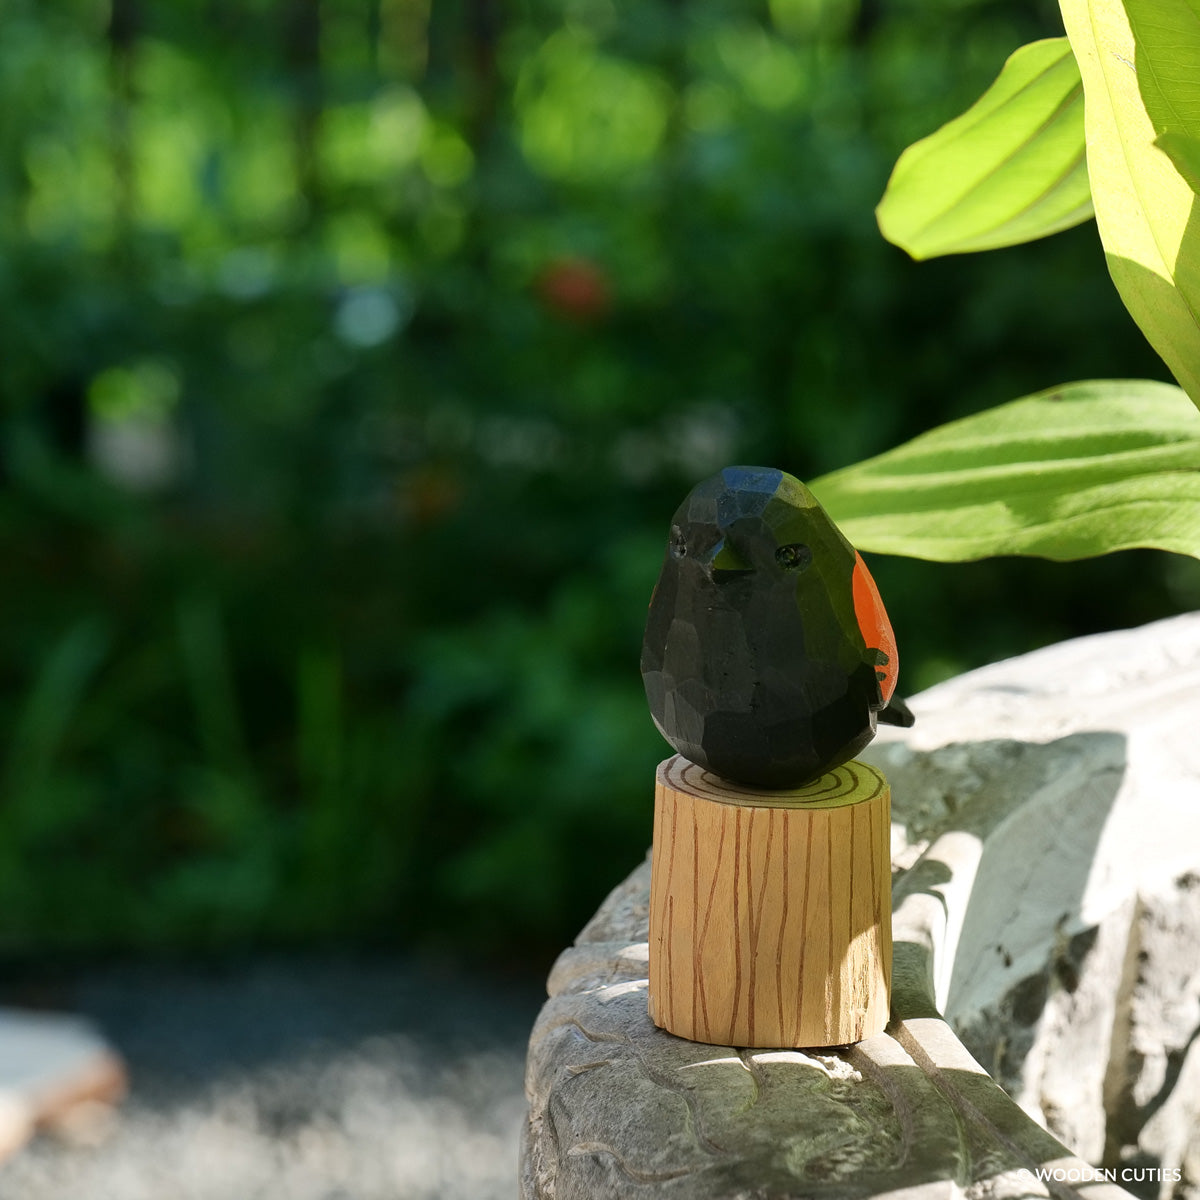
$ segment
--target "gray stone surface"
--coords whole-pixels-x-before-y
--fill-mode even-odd
[[[936,1004],[982,1064],[1037,1119],[1089,1161],[1114,1168],[1141,1164],[1180,1176],[1163,1195],[1200,1196],[1195,1146],[1200,1145],[1200,789],[1200,615],[1192,614],[1137,629],[1068,642],[971,673],[926,692],[917,701],[921,719],[912,731],[885,731],[865,755],[889,774],[894,790],[894,846],[917,867],[894,888],[902,898],[935,856],[938,840],[956,840],[961,854],[977,856],[975,870],[956,863],[952,915],[960,926],[939,958]]]
[[[579,1200],[638,1195],[693,1198],[818,1196],[865,1197],[912,1188],[924,1197],[949,1197],[964,1183],[978,1196],[1049,1195],[1044,1187],[1019,1175],[1023,1167],[1056,1162],[1081,1169],[1065,1149],[1024,1115],[974,1063],[939,1019],[915,1019],[847,1050],[830,1053],[742,1050],[696,1044],[667,1034],[651,1025],[645,1007],[649,866],[644,864],[614,892],[572,948],[562,953],[549,978],[551,995],[535,1026],[527,1062],[526,1089],[531,1105],[522,1158],[522,1195]],[[944,1069],[916,1060],[947,1038],[938,1055]]]
[[[1200,1196],[1200,953],[1200,740],[1190,731],[1200,708],[1200,616],[1187,616],[1139,630],[1073,641],[963,676],[915,698],[916,728],[886,731],[864,756],[885,769],[892,783],[896,959],[892,1022],[887,1033],[837,1054],[747,1051],[686,1043],[652,1027],[645,1010],[648,868],[644,865],[616,890],[555,967],[526,1063],[530,1110],[522,1156],[522,1195],[535,1198],[865,1196],[904,1191],[933,1196],[1124,1195],[1116,1183],[1097,1180],[1079,1154],[1146,1196]],[[1046,1185],[1030,1176],[1037,1168],[1060,1171],[1065,1181]]]

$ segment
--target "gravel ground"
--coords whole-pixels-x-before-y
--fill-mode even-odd
[[[55,1133],[44,1134],[0,1168],[0,1200],[459,1200],[512,1200],[516,1193],[518,1132],[524,1112],[522,1077],[526,1038],[544,994],[540,979],[502,981],[409,962],[312,959],[263,962],[205,970],[123,967],[91,972],[58,988],[73,1010],[95,1020],[130,1066],[131,1093],[118,1111],[85,1110]]]

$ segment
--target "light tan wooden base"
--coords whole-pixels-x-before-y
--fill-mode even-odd
[[[649,1007],[652,1020],[667,1031],[695,1041],[731,1046],[800,1048],[850,1044],[882,1031],[888,1020],[891,958],[890,795],[886,779],[875,768],[853,760],[800,790],[779,792],[736,788],[678,755],[660,764],[657,773],[649,931]]]

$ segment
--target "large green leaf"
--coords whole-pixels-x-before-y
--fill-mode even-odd
[[[907,149],[899,158],[876,214],[884,236],[918,259],[1001,247],[1036,239],[1080,223],[1093,215],[1085,159],[1083,97],[1079,72],[1065,37],[1030,43],[1010,56],[997,80],[970,110]]]
[[[1200,247],[1193,212],[1195,196],[1187,180],[1156,141],[1159,133],[1139,91],[1139,77],[1148,77],[1154,105],[1162,97],[1169,110],[1176,97],[1194,96],[1195,59],[1188,59],[1189,47],[1174,48],[1169,29],[1150,34],[1168,4],[1130,0],[1130,10],[1147,41],[1137,44],[1122,0],[1060,0],[1065,26],[1083,78],[1090,183],[1098,227],[1114,283],[1135,321],[1194,401],[1200,404]],[[1186,159],[1190,154],[1188,129],[1176,127],[1177,150]]]
[[[1200,416],[1180,388],[1152,381],[1105,380],[1064,385],[940,427],[886,453],[811,482],[812,489],[855,546],[865,550],[944,561],[963,561],[987,556],[1018,554],[1068,560],[1134,547],[1154,547],[1200,556]]]

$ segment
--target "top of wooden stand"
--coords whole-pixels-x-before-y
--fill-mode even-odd
[[[681,792],[712,801],[750,807],[799,808],[837,808],[871,799],[887,786],[884,776],[878,769],[858,760],[853,760],[835,768],[817,780],[800,788],[785,790],[758,789],[732,784],[705,770],[681,755],[677,754],[660,764],[657,777],[660,784]]]

